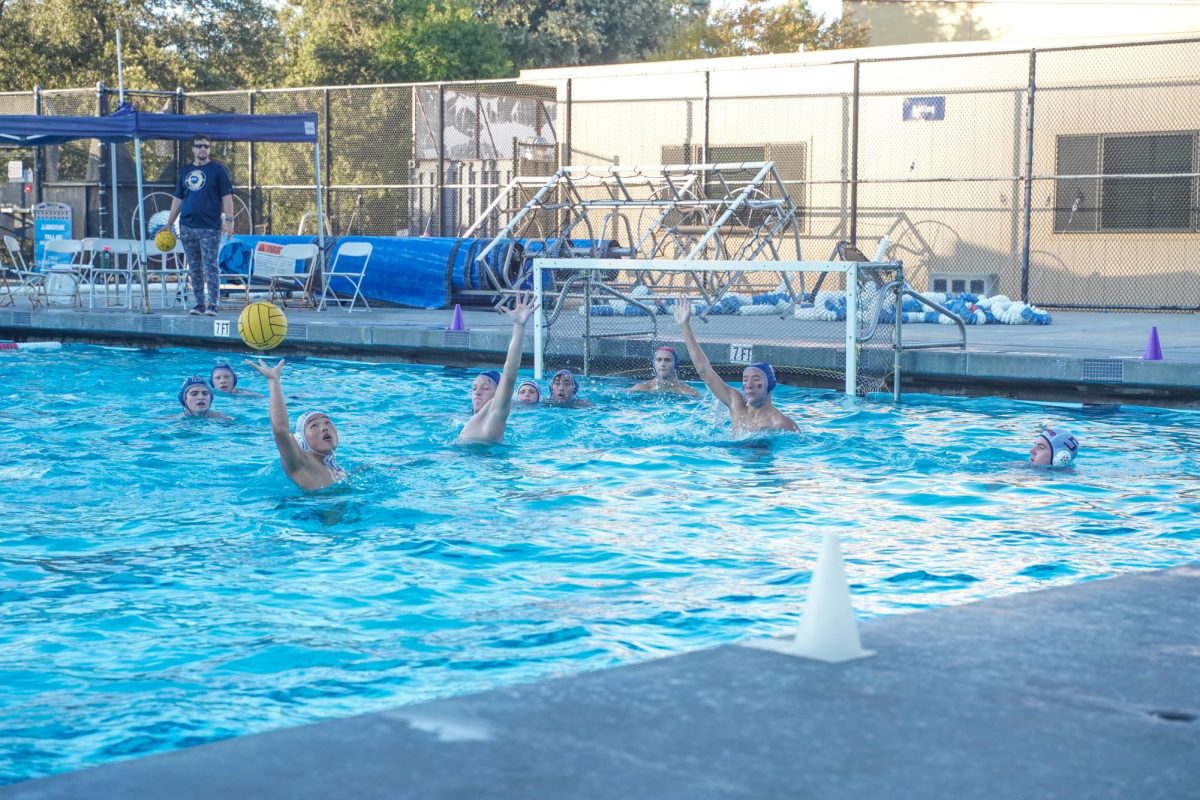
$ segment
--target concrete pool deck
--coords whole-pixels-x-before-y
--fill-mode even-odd
[[[992,395],[1081,403],[1124,403],[1200,408],[1200,313],[1056,312],[1051,326],[968,326],[966,348],[905,351],[901,370],[905,391]],[[336,354],[366,359],[397,360],[461,366],[502,363],[511,330],[504,318],[488,309],[464,308],[467,333],[447,332],[451,311],[383,307],[350,313],[330,308],[322,312],[288,308],[289,333],[278,354]],[[0,308],[0,335],[20,340],[55,339],[114,344],[182,345],[227,350],[244,350],[236,331],[237,304],[214,318],[189,316],[184,309],[156,309],[148,315],[119,309],[78,310],[67,308],[31,310],[20,296],[15,306]],[[745,332],[747,318],[714,318],[706,325],[697,327],[700,340],[713,346],[715,356],[728,341],[747,342],[764,348],[785,382],[803,382],[803,370],[828,364],[832,352],[827,345],[844,331],[844,323],[815,323],[830,328],[822,344],[808,347],[780,346]],[[902,327],[905,344],[952,341],[957,336],[954,326],[909,324]],[[608,342],[633,364],[644,364],[646,342]],[[1142,361],[1151,326],[1157,327],[1164,357],[1162,361]],[[659,338],[670,342],[679,338],[673,321],[659,316]],[[891,365],[891,347],[873,354]],[[645,325],[632,317],[624,325]]]
[[[397,799],[644,798],[691,800],[791,798],[1177,798],[1197,796],[1200,776],[1200,564],[866,621],[861,627],[863,642],[876,656],[835,666],[748,647],[726,646],[633,665],[234,739],[0,788],[2,799],[121,798],[125,800]]]

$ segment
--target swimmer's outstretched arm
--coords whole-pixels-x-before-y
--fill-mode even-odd
[[[481,412],[482,418],[478,420],[472,419],[464,428],[459,438],[500,442],[502,438],[513,401],[513,393],[523,351],[525,326],[534,308],[532,293],[518,293],[512,309],[502,308],[499,312],[507,314],[512,323],[512,333],[501,377],[494,397]]]
[[[698,374],[712,393],[723,403],[729,407],[741,394],[724,382],[712,367],[706,355],[700,346],[691,327],[690,320],[692,315],[690,298],[681,293],[676,298],[673,310],[674,317],[681,330],[689,355]]]
[[[295,473],[301,471],[306,464],[305,455],[291,432],[286,405],[281,386],[281,374],[285,362],[282,358],[272,367],[268,367],[261,359],[256,363],[248,359],[244,362],[267,379],[269,390],[269,411],[272,433],[281,457],[281,461],[286,473],[295,481]]]
[[[517,294],[512,309],[502,308],[500,312],[507,315],[512,323],[512,334],[497,392],[497,399],[501,400],[505,418],[511,406],[518,371],[520,367],[524,342],[524,332],[526,324],[534,309],[532,292]]]

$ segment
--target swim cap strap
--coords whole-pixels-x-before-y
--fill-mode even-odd
[[[518,392],[526,386],[532,387],[537,395],[537,397],[540,401],[541,395],[540,387],[534,381],[526,380],[521,383],[518,387]]]
[[[572,371],[565,369],[561,369],[555,373],[551,380],[564,375],[571,378],[574,390],[577,394],[579,387],[578,380]]]
[[[215,387],[215,383],[213,379],[217,370],[226,370],[231,374],[233,382],[233,387],[236,388],[238,382],[238,378],[236,373],[228,362],[223,360],[218,360],[210,372],[209,382]]]
[[[178,394],[179,401],[185,408],[187,407],[186,396],[188,389],[197,385],[202,386],[208,389],[208,383],[201,377],[196,375],[192,375],[185,380]]]
[[[679,357],[675,349],[667,344],[656,348],[655,350],[655,354],[660,351],[668,352],[672,356],[673,362],[673,369],[677,376],[679,365]],[[651,363],[652,369],[654,366],[654,357],[652,354]]]
[[[771,365],[767,362],[757,362],[749,365],[749,368],[756,369],[763,373],[767,384],[767,394],[771,393],[777,385],[775,374]]]
[[[1078,450],[1079,446],[1077,438],[1068,431],[1048,428],[1039,434],[1045,439],[1051,450],[1051,463],[1055,466],[1061,467],[1071,464]]]

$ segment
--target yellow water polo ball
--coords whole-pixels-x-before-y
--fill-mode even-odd
[[[174,249],[176,242],[176,238],[172,231],[164,227],[158,231],[154,238],[155,246],[162,252],[168,252]]]
[[[243,309],[238,320],[238,333],[246,345],[261,352],[275,348],[284,340],[287,330],[287,320],[282,310],[274,304],[262,300],[250,304]]]

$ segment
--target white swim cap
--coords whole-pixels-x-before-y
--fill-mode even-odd
[[[1077,438],[1069,431],[1051,428],[1047,428],[1040,434],[1047,442],[1051,451],[1051,465],[1058,467],[1063,467],[1071,464],[1078,450],[1079,446]]]

